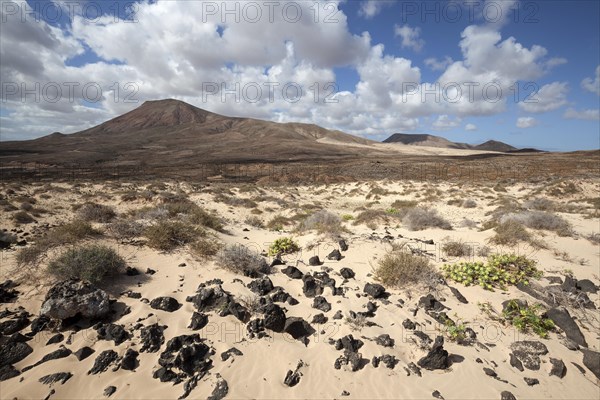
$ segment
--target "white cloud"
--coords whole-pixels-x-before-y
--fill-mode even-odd
[[[460,126],[462,120],[459,118],[452,119],[450,116],[446,115],[440,115],[434,122],[431,127],[436,130],[446,130]]]
[[[524,129],[529,128],[536,126],[538,122],[535,118],[531,117],[521,117],[517,119],[516,126],[518,128]]]
[[[477,126],[471,123],[467,123],[469,124],[466,124],[465,129],[467,131],[475,131],[477,130]]]
[[[442,71],[447,68],[447,67],[453,63],[453,59],[451,57],[447,56],[443,59],[438,60],[438,59],[433,57],[425,59],[424,62],[427,67],[434,71]]]
[[[370,19],[381,13],[383,9],[392,5],[393,5],[393,1],[379,0],[367,0],[361,2],[359,11],[359,15],[364,17]]]
[[[527,112],[534,113],[543,113],[555,110],[567,104],[566,95],[568,88],[567,82],[554,82],[549,84],[542,86],[537,93],[532,93],[523,101],[518,104],[520,108]]]
[[[595,77],[594,79],[590,78],[589,77],[584,79],[581,83],[581,87],[586,90],[590,92],[594,93],[600,96],[600,65],[596,68],[595,73]]]
[[[416,52],[421,51],[426,41],[420,38],[421,32],[420,27],[411,28],[409,25],[395,25],[394,29],[394,33],[396,37],[401,37],[401,44],[402,48],[409,48]]]
[[[587,120],[596,121],[600,120],[600,109],[587,109],[579,111],[572,108],[568,108],[563,115],[564,118],[569,119]]]

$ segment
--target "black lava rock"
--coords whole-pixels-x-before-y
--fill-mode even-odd
[[[160,297],[156,298],[150,302],[150,306],[154,309],[156,309],[169,312],[173,312],[179,309],[181,305],[176,299],[166,296],[168,297]]]

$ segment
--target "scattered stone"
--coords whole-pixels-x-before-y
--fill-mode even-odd
[[[187,265],[186,263],[185,263],[181,263],[177,266],[181,268],[188,266]]]
[[[4,365],[0,367],[0,382],[3,381],[7,380],[20,375],[20,372],[16,369],[15,369],[13,365],[9,364],[10,365]]]
[[[38,381],[43,384],[52,386],[54,383],[59,382],[62,384],[66,383],[73,375],[69,372],[59,372],[41,377]]]
[[[314,298],[314,299],[312,307],[322,311],[327,312],[331,310],[331,304],[327,302],[325,298],[321,296],[318,296]]]
[[[539,384],[539,380],[535,378],[533,378],[523,377],[524,381],[526,382],[528,386],[533,386]]]
[[[493,370],[489,368],[484,367],[483,370],[485,374],[491,377],[497,377],[497,373]]]
[[[395,343],[394,339],[393,339],[387,334],[381,334],[383,335],[379,335],[375,340],[376,344],[377,344],[384,347],[393,347]]]
[[[516,398],[511,392],[507,391],[502,391],[501,394],[501,399],[499,400],[517,400]]]
[[[584,280],[578,280],[576,285],[579,290],[583,291],[583,292],[596,294],[598,292],[598,288],[591,280],[587,279],[582,279]]]
[[[282,308],[272,302],[262,307],[262,311],[264,315],[264,327],[271,330],[275,332],[282,332],[286,324],[286,317],[285,313]]]
[[[588,346],[586,341],[580,329],[568,312],[565,308],[562,307],[558,308],[552,308],[546,312],[547,317],[552,320],[555,324],[563,330],[568,338],[572,340],[579,345],[584,347]]]
[[[336,350],[341,350],[343,349],[350,352],[356,352],[363,346],[364,342],[359,339],[355,339],[351,334],[345,336],[340,339],[336,340],[334,345]]]
[[[342,256],[339,250],[335,249],[327,255],[327,259],[329,260],[333,260],[338,261],[342,259]]]
[[[521,361],[512,353],[510,353],[510,365],[522,372],[524,371],[523,365]]]
[[[156,298],[150,302],[151,308],[160,310],[168,312],[173,312],[179,309],[181,305],[177,300],[171,297],[166,296],[164,297],[160,297]]]
[[[380,363],[383,363],[386,367],[393,370],[399,361],[400,360],[397,360],[395,356],[387,354],[379,357],[375,356],[374,356],[372,360],[372,364],[376,369]]]
[[[188,328],[192,330],[199,330],[206,326],[208,323],[208,315],[203,313],[194,311],[189,325]]]
[[[383,297],[385,294],[385,289],[382,285],[376,284],[367,283],[364,288],[363,291],[369,295],[376,299],[379,298]]]
[[[165,327],[159,325],[156,323],[149,326],[142,328],[141,331],[140,337],[143,344],[139,352],[150,352],[150,353],[159,351],[160,348],[164,342],[164,332]]]
[[[461,294],[459,290],[453,287],[449,287],[449,288],[452,293],[457,299],[460,302],[464,304],[468,304],[468,300]]]
[[[292,279],[302,279],[302,278],[304,274],[297,268],[293,266],[287,266],[286,268],[281,270],[281,272],[285,274],[287,276]]]
[[[585,375],[586,374],[586,370],[583,367],[576,363],[572,362],[570,363],[577,368],[580,372],[581,373]]]
[[[251,281],[247,286],[251,291],[259,295],[259,296],[263,296],[271,292],[274,288],[272,281],[268,277],[264,277]]]
[[[315,279],[315,278],[310,275],[305,275],[302,277],[303,283],[303,292],[306,297],[314,297],[323,294],[323,288]]]
[[[247,322],[250,316],[246,309],[240,304],[235,301],[232,295],[222,289],[221,284],[218,284],[214,287],[205,287],[205,284],[201,284],[196,295],[187,297],[185,301],[192,302],[198,311],[206,312],[209,311],[218,311],[220,316],[232,315],[242,322]]]
[[[109,397],[116,392],[117,388],[114,386],[109,386],[104,389],[104,393],[103,393],[105,397]]]
[[[349,392],[345,390],[343,392],[342,390],[341,396],[346,397],[346,396],[350,396],[350,392]]]
[[[85,359],[95,352],[92,348],[85,346],[73,353],[79,362]]]
[[[30,327],[31,331],[29,335],[33,336],[38,333],[44,330],[47,326],[50,321],[49,317],[43,316],[39,316],[33,320]]]
[[[127,297],[135,299],[141,299],[141,293],[129,290],[124,293]]]
[[[432,392],[432,396],[435,398],[442,400],[444,400],[444,398],[438,390],[434,390],[436,391]]]
[[[443,347],[444,340],[442,336],[437,336],[433,345],[431,349],[426,356],[420,359],[417,364],[421,367],[429,370],[442,369],[447,369],[449,366],[449,356],[447,351]]]
[[[347,242],[343,239],[340,239],[338,242],[339,248],[340,246],[341,251],[347,251],[349,247],[348,246]]]
[[[233,347],[228,350],[222,353],[221,354],[221,360],[223,361],[227,361],[232,355],[239,356],[243,356],[243,352],[238,349],[234,347]]]
[[[580,349],[580,346],[572,340],[568,338],[564,338],[561,342],[566,348],[570,350],[575,351]]]
[[[335,320],[338,320],[343,319],[343,315],[341,311],[342,310],[338,310],[334,315],[332,318]]]
[[[596,377],[596,378],[600,379],[600,353],[598,352],[586,349],[582,349],[583,355],[584,353],[583,359],[583,363]]]
[[[543,343],[536,341],[519,341],[511,344],[510,348],[515,356],[522,362],[525,368],[532,370],[539,370],[540,366],[540,360],[539,356],[544,355],[548,353],[548,349]]]
[[[304,365],[303,361],[301,360],[294,371],[290,370],[288,370],[284,379],[284,384],[288,386],[288,387],[292,387],[298,384],[302,375],[303,374],[299,371]]]
[[[58,333],[50,338],[47,342],[46,345],[54,344],[62,342],[64,339],[64,335],[60,333]]]
[[[349,268],[345,267],[340,270],[340,275],[345,279],[350,279],[355,277],[355,274],[353,270]]]
[[[322,265],[322,263],[319,258],[318,256],[313,256],[309,258],[309,265],[312,266],[318,266]]]
[[[101,325],[96,328],[98,335],[100,339],[109,341],[112,340],[114,341],[115,345],[118,345],[129,339],[130,337],[129,333],[124,328],[122,325],[114,324],[109,324]]]
[[[285,322],[284,331],[289,334],[295,339],[299,340],[303,340],[308,337],[312,335],[315,331],[310,324],[301,318],[295,317],[288,317]]]
[[[88,374],[96,374],[101,373],[106,371],[110,365],[114,363],[118,358],[118,354],[112,350],[106,350],[99,354],[99,355],[96,359],[92,368],[88,372]]]
[[[406,329],[410,330],[414,330],[416,327],[415,323],[409,319],[405,319],[402,323],[402,326]]]
[[[23,329],[30,324],[29,315],[27,312],[20,312],[15,318],[1,322],[0,325],[0,334],[3,335],[9,336]]]
[[[84,318],[104,318],[110,311],[109,297],[107,293],[88,282],[75,279],[71,279],[57,283],[49,290],[41,307],[40,314],[50,318],[63,320],[69,318],[79,315]]]
[[[558,359],[550,357],[550,363],[553,365],[549,374],[551,376],[556,376],[562,379],[566,374],[567,370],[567,369],[564,363],[561,359]]]
[[[71,350],[63,346],[60,347],[60,348],[46,355],[40,360],[34,364],[23,368],[21,372],[25,372],[46,362],[57,359],[61,359],[67,357],[72,354]]]
[[[337,359],[334,364],[334,368],[339,370],[344,365],[350,365],[352,373],[361,369],[364,365],[362,359],[362,354],[355,352],[345,351],[345,353]]]
[[[421,342],[421,347],[427,347],[431,342],[432,344],[432,340],[428,335],[421,331],[414,331],[413,334],[419,338]]]
[[[7,280],[0,284],[0,303],[11,303],[17,299],[19,292],[13,288],[17,286],[12,280]]]
[[[221,378],[219,378],[211,394],[207,399],[208,400],[221,400],[227,396],[229,388],[228,385],[227,381]]]
[[[128,276],[136,276],[140,274],[139,270],[138,270],[134,267],[127,267],[125,273]]]
[[[435,298],[431,293],[427,295],[420,298],[418,303],[419,307],[423,308],[427,311],[441,312],[442,311],[448,308],[445,306]]]
[[[314,324],[325,324],[328,320],[328,319],[323,313],[319,313],[319,314],[314,315],[312,320],[311,323]]]
[[[153,275],[157,272],[156,271],[150,268],[147,268],[146,272],[145,273],[149,275]]]
[[[125,370],[129,370],[132,371],[137,367],[138,362],[137,357],[139,354],[138,352],[132,349],[127,349],[127,350],[124,356],[121,361],[121,368]]]

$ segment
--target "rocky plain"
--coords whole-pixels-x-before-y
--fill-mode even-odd
[[[0,398],[15,399],[313,398],[526,399],[557,398],[597,399],[600,394],[600,321],[598,317],[600,273],[600,180],[588,178],[460,183],[393,180],[284,184],[122,180],[102,181],[3,182],[0,188],[0,335]]]

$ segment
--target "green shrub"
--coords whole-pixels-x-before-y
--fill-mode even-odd
[[[279,254],[287,254],[296,252],[300,250],[298,244],[290,238],[286,237],[282,238],[278,238],[270,245],[268,254],[271,256],[275,256]]]
[[[217,264],[226,269],[236,273],[240,273],[246,276],[255,277],[269,272],[269,266],[266,261],[261,255],[254,252],[245,246],[241,245],[231,245],[226,247],[217,254]]]
[[[349,221],[354,219],[354,216],[350,214],[344,214],[341,216],[342,220],[347,221]]]
[[[554,322],[550,319],[543,317],[544,312],[539,304],[531,306],[523,305],[515,300],[510,300],[503,310],[503,317],[520,331],[525,333],[531,330],[542,338],[548,338],[548,331],[554,329]]]
[[[537,270],[535,261],[528,259],[523,256],[518,256],[513,254],[507,255],[496,255],[489,256],[487,263],[479,262],[462,262],[450,265],[444,264],[442,268],[446,278],[449,278],[456,282],[464,284],[466,286],[475,285],[479,285],[488,290],[493,290],[494,287],[498,287],[504,290],[508,284],[516,285],[522,282],[528,285],[528,278],[537,278],[541,277],[542,272]]]
[[[424,257],[412,254],[408,248],[407,250],[403,244],[394,248],[386,253],[378,262],[374,272],[374,278],[379,281],[388,286],[399,287],[421,283],[434,286],[438,276],[437,272],[431,265],[428,259]]]
[[[159,222],[149,227],[144,231],[144,235],[148,240],[148,246],[163,251],[169,251],[185,244],[190,243],[199,237],[205,236],[205,232],[191,225],[178,221],[159,221]]]
[[[126,264],[125,260],[112,249],[108,247],[99,245],[89,245],[70,249],[65,252],[49,263],[48,268],[49,272],[61,279],[77,278],[89,281],[95,284],[101,283],[104,279],[114,275],[121,271],[125,268]]]
[[[466,325],[462,323],[456,323],[449,319],[447,319],[445,323],[447,337],[452,341],[458,342],[460,343],[466,339]]]
[[[77,214],[78,214],[78,218],[85,221],[89,221],[105,223],[111,221],[116,215],[116,214],[112,207],[107,206],[95,203],[86,203],[78,209]]]

